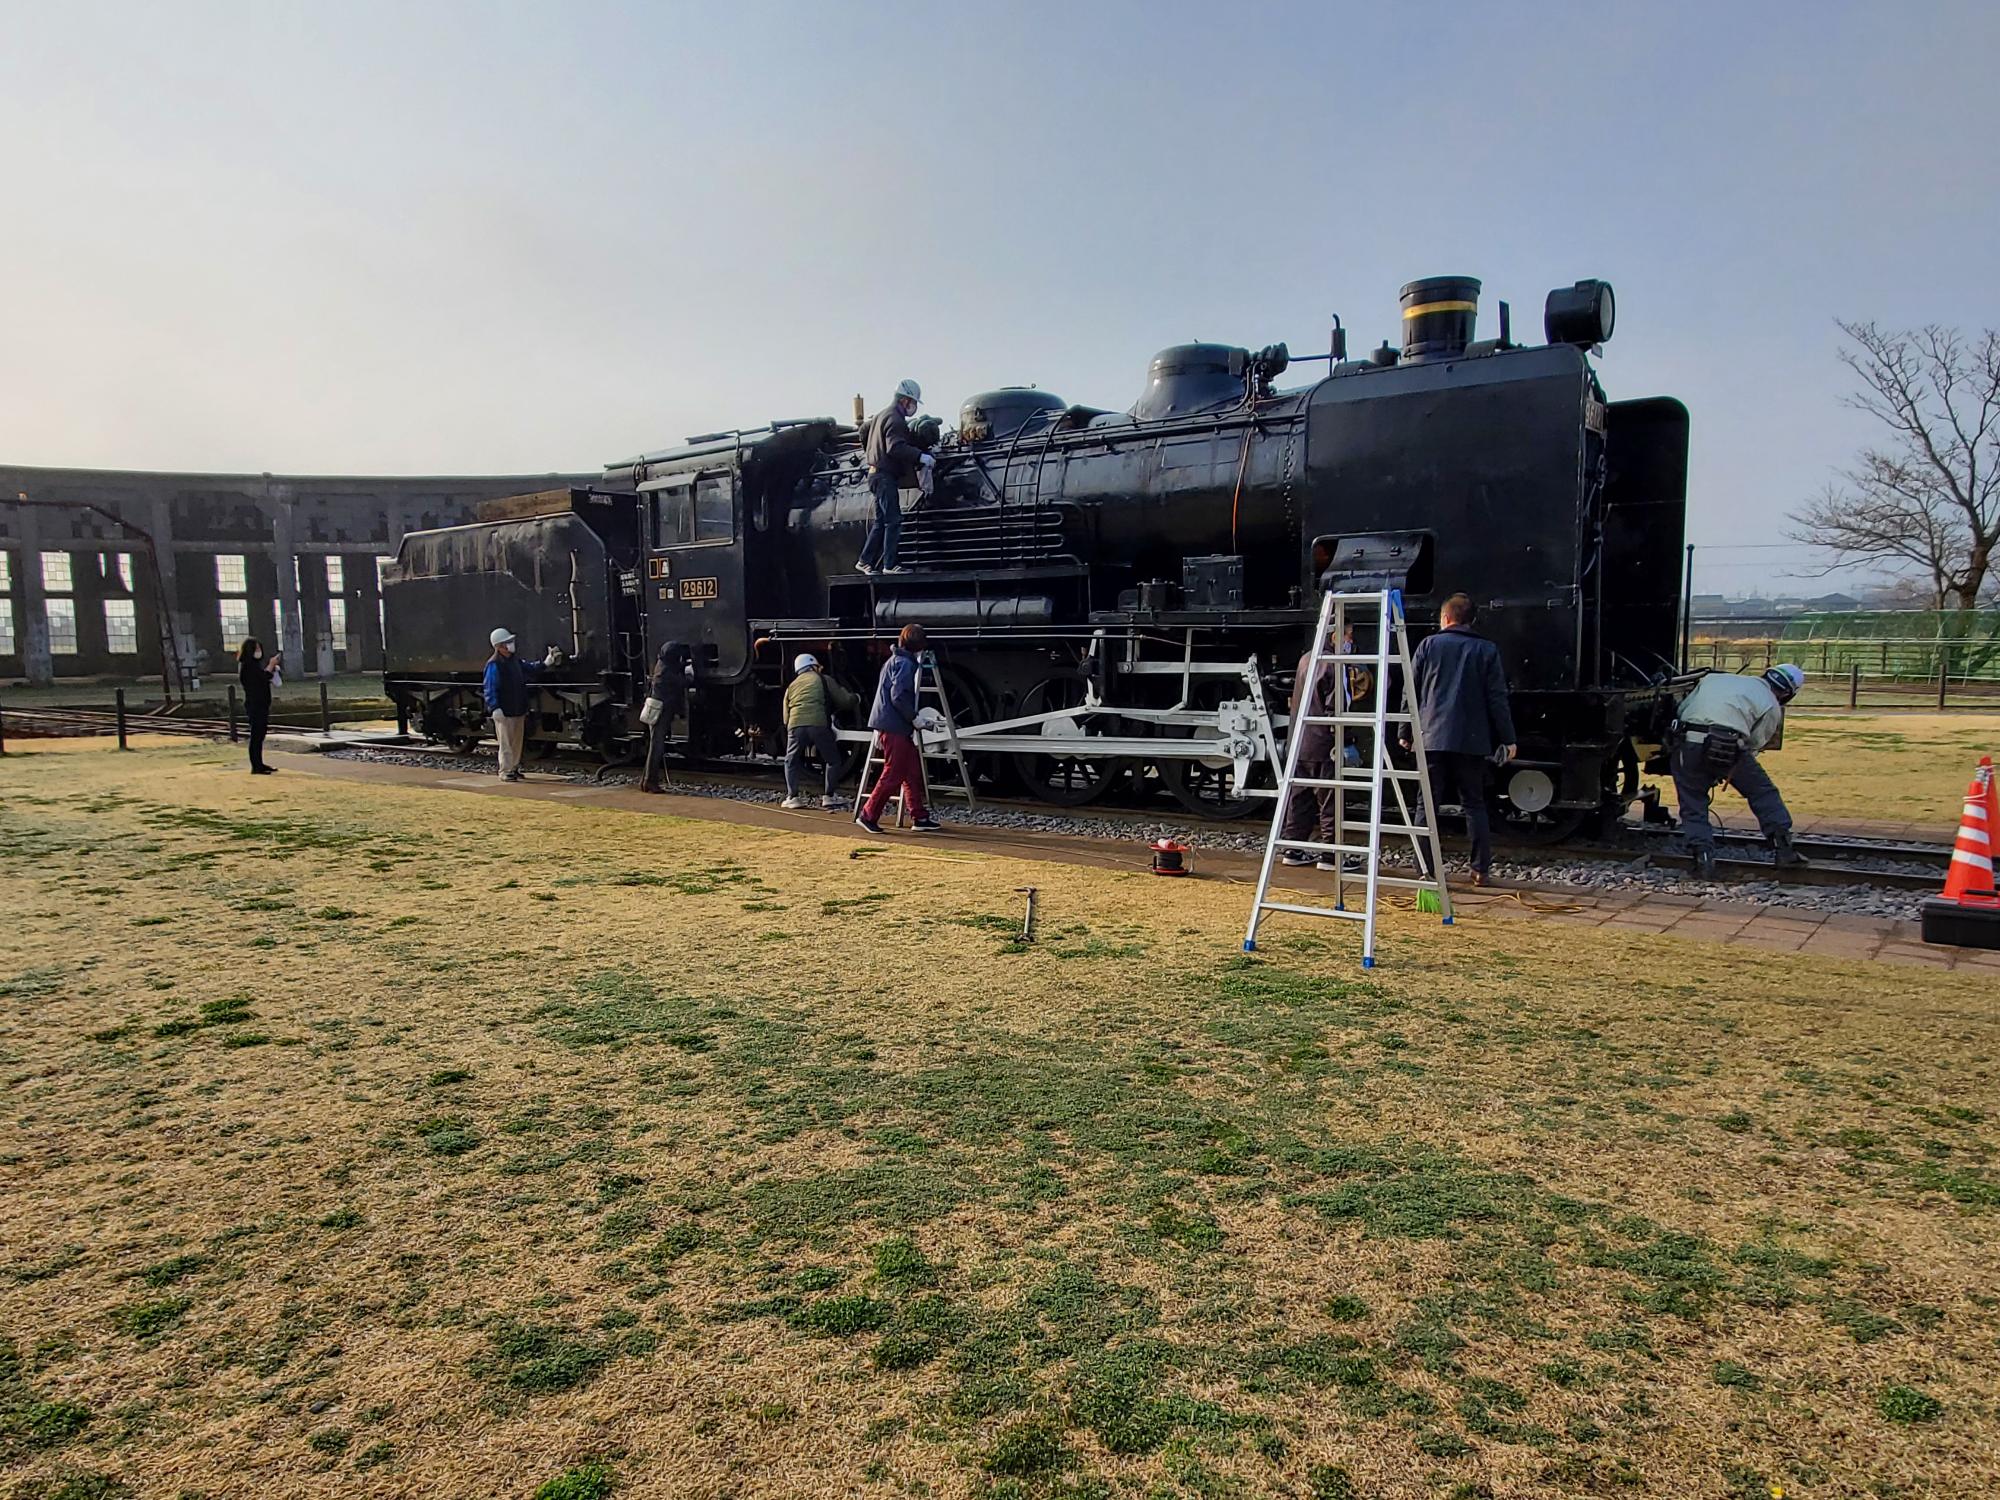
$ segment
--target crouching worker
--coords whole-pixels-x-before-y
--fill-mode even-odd
[[[880,673],[867,727],[875,732],[884,763],[870,794],[854,821],[870,833],[880,833],[879,815],[900,790],[912,815],[914,832],[942,831],[925,804],[922,762],[915,740],[917,705],[916,683],[919,655],[928,647],[923,626],[913,623],[903,626],[896,645]]]
[[[823,810],[833,811],[841,805],[834,792],[840,767],[839,742],[831,723],[832,710],[850,714],[861,706],[858,696],[839,683],[827,677],[814,655],[802,652],[793,663],[794,677],[784,693],[783,707],[787,738],[784,773],[787,794],[781,806],[787,809],[800,809],[808,805],[799,788],[807,752],[816,753],[824,769]]]
[[[1792,845],[1792,819],[1776,786],[1756,757],[1773,742],[1782,728],[1784,707],[1804,684],[1806,674],[1794,664],[1780,664],[1755,677],[1716,672],[1705,674],[1682,702],[1670,734],[1671,762],[1681,828],[1698,877],[1715,875],[1715,836],[1710,817],[1712,789],[1726,782],[1745,797],[1780,867],[1806,864]]]

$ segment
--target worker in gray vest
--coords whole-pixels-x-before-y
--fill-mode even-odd
[[[1776,786],[1757,759],[1758,753],[1773,743],[1782,728],[1784,707],[1804,684],[1806,674],[1795,664],[1780,664],[1755,677],[1713,671],[1703,676],[1682,702],[1668,738],[1680,821],[1697,877],[1715,875],[1715,835],[1710,819],[1711,791],[1725,781],[1745,797],[1780,867],[1807,863],[1792,845],[1792,819]]]
[[[902,520],[900,489],[918,484],[919,471],[935,465],[934,455],[921,449],[911,435],[909,423],[921,404],[921,389],[914,379],[901,380],[890,405],[868,423],[864,435],[864,449],[875,516],[856,566],[856,572],[895,574],[907,571],[898,564],[898,549]]]

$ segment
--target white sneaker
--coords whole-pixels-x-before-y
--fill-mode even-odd
[[[844,810],[847,804],[839,798],[828,797],[822,799],[820,803],[821,810],[831,812]]]
[[[855,573],[863,575],[873,575],[876,571],[875,567],[866,563],[857,561],[855,565]]]
[[[910,573],[910,569],[900,565],[882,568],[880,572],[885,575],[900,575]]]
[[[807,804],[801,797],[786,797],[781,803],[781,807],[786,810],[799,810],[805,808]]]

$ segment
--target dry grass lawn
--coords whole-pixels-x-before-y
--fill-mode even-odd
[[[1362,977],[1346,930],[1275,924],[1255,960],[1238,955],[1243,889],[953,853],[947,840],[852,856],[854,842],[291,774],[253,782],[224,749],[183,747],[0,760],[0,1493],[51,1500],[114,1496],[837,1496],[1148,1497],[1973,1496],[2000,1486],[2000,999],[1976,977],[1832,963],[1527,922],[1388,919],[1383,968]],[[1024,884],[1041,888],[1040,941],[1013,942]]]
[[[1823,818],[1926,823],[1942,831],[1955,829],[1967,784],[1982,754],[2000,755],[2000,714],[1858,713],[1799,713],[1788,716],[1782,748],[1761,758],[1778,784],[1795,819]],[[1721,816],[1738,825],[1753,826],[1745,801],[1727,788],[1719,790],[1714,805]],[[1664,796],[1673,802],[1671,777],[1659,777]]]

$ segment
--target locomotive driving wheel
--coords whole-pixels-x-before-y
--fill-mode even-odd
[[[1062,806],[1079,806],[1097,800],[1128,774],[1131,762],[1122,757],[1091,754],[1090,740],[1105,736],[1105,730],[1096,726],[1111,716],[1099,715],[1086,720],[1055,719],[1040,726],[1040,737],[1048,747],[1045,751],[1012,755],[1015,768],[1029,795]],[[1024,694],[1016,714],[1024,717],[1078,707],[1086,701],[1088,679],[1083,672],[1069,669],[1042,680]]]

